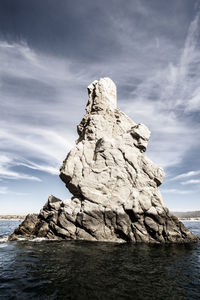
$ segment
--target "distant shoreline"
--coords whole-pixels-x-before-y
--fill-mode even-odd
[[[14,220],[12,221],[17,220],[15,221],[20,220],[18,221],[23,220],[25,219],[25,216],[17,215],[0,215],[0,220]]]
[[[200,221],[200,211],[192,211],[182,212],[178,212],[172,211],[172,214],[179,218],[179,220],[184,221]]]
[[[185,222],[185,221],[188,222],[186,221],[191,222],[200,222],[200,218],[179,218],[180,221]]]

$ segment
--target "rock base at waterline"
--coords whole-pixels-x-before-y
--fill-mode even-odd
[[[15,231],[10,237],[10,240],[15,240],[21,237],[35,238],[36,237],[45,237],[49,239],[83,240],[96,241],[125,242],[131,241],[137,243],[184,243],[197,242],[198,238],[193,234],[174,216],[167,209],[160,214],[155,214],[153,207],[143,214],[136,216],[131,209],[121,208],[110,209],[99,206],[86,200],[82,202],[76,198],[66,201],[62,201],[50,195],[47,203],[41,211],[39,215],[32,214],[28,215],[21,225]]]

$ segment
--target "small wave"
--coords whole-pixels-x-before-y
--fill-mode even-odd
[[[36,242],[40,242],[46,240],[50,240],[48,238],[42,237],[31,238],[27,237],[20,237],[15,241],[23,241]]]
[[[8,240],[8,236],[1,236],[0,239],[0,243],[6,243]]]
[[[30,241],[36,242],[40,242],[46,240],[50,240],[48,238],[42,237],[38,237],[36,238],[30,239]]]
[[[48,239],[43,237],[39,238],[38,237],[36,238],[29,238],[25,237],[21,237],[16,240],[17,241],[22,242],[26,241],[33,242],[40,242],[46,240],[50,240]],[[8,236],[4,236],[0,237],[0,244],[2,244],[8,242],[8,240],[9,236],[7,235]]]

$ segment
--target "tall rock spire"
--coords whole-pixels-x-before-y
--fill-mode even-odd
[[[69,152],[60,169],[60,177],[73,196],[70,200],[62,201],[51,195],[38,216],[29,215],[10,238],[14,239],[21,235],[45,237],[49,238],[80,239],[99,241],[114,241],[119,242],[126,241],[152,243],[181,243],[197,241],[197,237],[188,230],[176,217],[171,214],[165,205],[158,187],[162,183],[164,176],[164,171],[147,158],[145,153],[150,135],[149,129],[144,124],[136,124],[126,115],[117,108],[116,87],[112,80],[108,78],[103,78],[98,81],[95,81],[88,86],[89,99],[86,108],[86,113],[77,128],[79,137],[76,146]]]

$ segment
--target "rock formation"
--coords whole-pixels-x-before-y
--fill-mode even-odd
[[[89,98],[84,117],[78,126],[78,139],[75,147],[69,152],[60,169],[60,177],[73,196],[70,200],[61,200],[51,195],[38,215],[28,215],[25,220],[10,237],[11,240],[21,237],[46,237],[50,239],[64,239],[121,242],[126,241],[152,243],[168,243],[172,242],[183,243],[197,241],[197,237],[188,230],[178,219],[169,212],[164,203],[158,188],[163,180],[164,172],[146,157],[145,153],[150,135],[149,129],[144,124],[136,124],[126,115],[117,108],[116,95],[116,86],[110,78],[103,78],[98,81],[94,81],[88,88]]]

